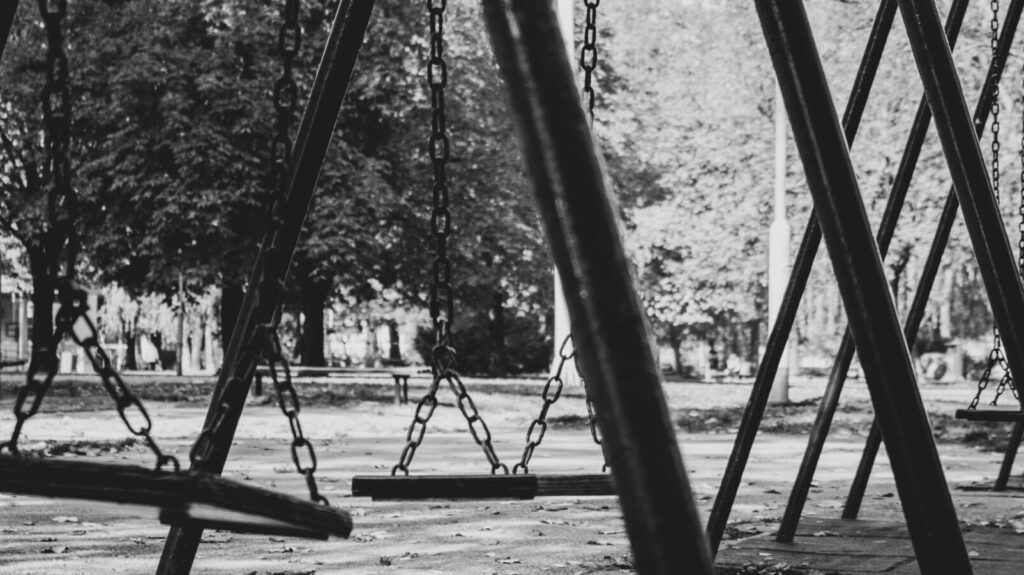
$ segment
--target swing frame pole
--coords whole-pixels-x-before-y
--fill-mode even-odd
[[[277,243],[283,268],[287,269],[293,255],[335,127],[341,107],[372,13],[375,0],[343,0],[338,7],[302,118],[292,154],[289,171],[288,193],[282,207],[283,223]],[[244,352],[258,324],[268,322],[271,318],[258,316],[270,306],[260,306],[253,293],[260,283],[267,261],[265,248],[270,245],[272,238],[264,237],[259,255],[251,273],[236,325],[231,337],[204,426],[210,425],[213,418],[222,413],[221,433],[215,438],[209,455],[201,467],[202,471],[218,474],[222,472],[256,367],[257,355]],[[172,528],[167,537],[157,572],[161,575],[190,573],[202,535],[202,528]]]
[[[577,349],[593,396],[598,423],[606,443],[613,482],[618,493],[638,571],[647,574],[713,574],[712,558],[676,439],[651,344],[650,335],[620,235],[618,217],[600,154],[593,140],[575,83],[552,3],[529,0],[492,0],[482,4],[491,42],[508,89],[518,137],[551,253],[563,281]]]
[[[840,122],[836,116],[827,82],[802,2],[787,0],[759,0],[755,3],[783,95],[819,221],[840,289],[873,402],[888,449],[909,532],[922,574],[973,573],[923,404],[917,389],[914,370],[860,193]]]
[[[793,262],[791,274],[783,294],[777,317],[772,327],[737,434],[708,522],[707,529],[713,552],[717,552],[749,458],[771,391],[821,240],[821,230],[813,212],[807,224]],[[847,144],[852,146],[862,118],[876,73],[896,14],[897,5],[895,0],[881,0],[854,83],[843,119]]]
[[[845,330],[832,367],[797,477],[794,483],[776,538],[780,542],[793,541],[803,509],[856,349],[849,331]],[[922,96],[880,225],[878,241],[883,258],[895,231],[899,214],[912,179],[931,120],[931,113],[926,97]],[[937,246],[931,250],[914,299],[904,323],[904,333],[909,346],[913,347],[956,213],[955,203],[950,211],[948,204],[939,219],[936,237]],[[991,64],[973,116],[980,136],[983,132],[990,110],[993,85],[1008,56],[1024,4],[1023,0],[1013,0],[1008,10],[995,59]],[[864,473],[870,473],[881,437],[874,425],[869,433],[862,459],[855,476],[854,485],[868,483]],[[952,51],[955,45],[969,2],[965,0],[957,0],[950,9],[944,30]],[[951,189],[949,193],[955,198],[955,192]]]

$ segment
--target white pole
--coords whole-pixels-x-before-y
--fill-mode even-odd
[[[781,92],[776,84],[775,121],[775,175],[773,220],[770,227],[768,272],[769,294],[769,333],[775,324],[790,273],[790,242],[791,232],[786,213],[786,196],[787,134],[786,117]],[[769,399],[771,403],[785,403],[789,401],[789,346],[787,345],[780,362]]]
[[[552,359],[552,371],[556,367],[560,359],[559,354],[563,341],[571,332],[570,318],[560,278],[557,269],[553,269],[554,293],[554,351]],[[570,63],[575,63],[574,32],[574,0],[557,0],[557,10],[561,33],[565,42],[566,48]],[[575,369],[570,365],[568,369],[563,370],[562,377],[566,384],[579,384]]]

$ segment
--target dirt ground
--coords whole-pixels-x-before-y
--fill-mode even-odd
[[[320,462],[320,489],[335,503],[351,511],[356,527],[350,540],[313,541],[208,531],[193,570],[198,573],[308,574],[347,573],[583,574],[633,572],[630,551],[615,498],[564,498],[511,502],[374,502],[349,496],[351,476],[359,474],[386,474],[397,459],[413,406],[393,406],[384,387],[325,386],[304,386],[303,428],[314,439]],[[167,531],[148,510],[67,500],[0,495],[0,574],[152,573]],[[773,530],[781,516],[823,385],[820,380],[796,380],[791,391],[792,406],[770,409],[744,478],[727,536],[733,540]],[[749,390],[749,383],[718,384],[668,383],[666,388],[678,438],[703,517],[707,518]],[[23,447],[53,454],[150,465],[151,457],[143,446],[124,441],[127,434],[102,397],[59,391],[27,426]],[[923,396],[931,414],[948,480],[954,486],[991,478],[997,470],[1006,427],[961,424],[950,416],[970,398],[970,385],[924,387]],[[288,453],[288,423],[272,403],[255,398],[245,410],[225,475],[302,496],[304,481],[293,472]],[[804,514],[836,517],[857,462],[872,413],[864,383],[852,380],[848,387]],[[602,460],[587,431],[583,401],[575,389],[552,409],[553,423],[530,468],[536,473],[598,472]],[[441,403],[413,465],[414,473],[486,472],[485,462],[445,390]],[[499,456],[512,464],[522,451],[526,426],[540,407],[537,396],[493,392],[501,387],[489,386],[474,397],[492,431]],[[164,447],[184,459],[205,415],[205,400],[200,393],[163,395],[142,390],[155,422],[154,435]],[[1024,501],[1020,493],[970,494],[954,489],[953,497],[965,526],[990,524],[1024,534]],[[881,454],[861,513],[864,518],[902,520],[886,458]],[[5,373],[7,391],[0,403],[0,414],[11,414],[10,376]],[[0,436],[9,432],[11,416],[1,415]],[[536,382],[519,386],[527,391],[540,391]],[[410,394],[416,396],[424,382],[415,382]]]

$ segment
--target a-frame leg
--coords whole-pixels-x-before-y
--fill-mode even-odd
[[[922,574],[971,573],[971,567],[923,404],[918,393],[913,366],[886,280],[879,252],[871,234],[869,224],[847,148],[802,2],[787,0],[758,0],[756,4],[815,205],[815,211],[830,255],[873,402],[888,449],[909,532]]]
[[[803,295],[821,240],[821,232],[813,212],[807,224],[792,266],[792,270],[777,317],[768,338],[764,354],[759,365],[749,400],[743,414],[726,468],[708,521],[707,530],[713,552],[717,553],[754,442],[767,404],[771,389]],[[897,9],[896,0],[882,0],[875,18],[843,118],[843,123],[848,145],[852,145],[859,126]]]
[[[689,484],[666,403],[643,311],[619,233],[617,211],[612,201],[600,154],[595,146],[566,55],[552,3],[533,0],[489,0],[482,4],[494,50],[506,83],[522,149],[550,249],[564,285],[576,345],[587,378],[638,571],[647,574],[713,574],[711,554]]]
[[[292,156],[288,193],[282,211],[283,225],[276,243],[280,250],[278,257],[286,268],[292,257],[335,126],[342,103],[372,12],[375,0],[344,0],[338,8],[301,122]],[[271,318],[262,316],[273,311],[272,306],[260,305],[254,296],[254,287],[258,286],[266,265],[266,253],[261,249],[261,256],[254,266],[224,360],[204,427],[220,418],[219,434],[213,438],[207,456],[198,467],[205,471],[219,474],[223,469],[255,370],[258,356],[246,349],[258,324],[269,322]],[[168,535],[158,569],[161,575],[189,573],[202,535],[201,529],[172,528]],[[273,238],[263,237],[264,245],[271,245]]]
[[[18,10],[19,0],[6,0],[0,7],[0,60],[1,60]]]
[[[1012,468],[1024,434],[1024,422],[1016,422],[1010,436],[1006,452],[996,481],[993,487],[993,491],[1001,491],[1006,490],[1009,478],[1012,472]]]
[[[777,535],[777,541],[791,541],[794,537],[818,462],[831,425],[855,350],[850,333],[846,332],[838,349],[810,436],[808,444]],[[926,100],[922,98],[893,186],[878,235],[878,242],[883,258],[896,227],[899,210],[892,210],[896,200],[901,206],[909,187],[931,119],[931,113]],[[999,49],[990,66],[974,115],[979,135],[983,132],[991,107],[992,89],[1008,57],[1024,5],[1024,0],[1013,0],[1008,10],[999,41]],[[904,333],[910,347],[914,345],[945,246],[943,241],[941,247],[930,255],[935,265],[926,264],[918,290],[905,322]],[[868,439],[854,483],[851,494],[866,484],[871,468],[880,441],[878,429],[873,429]],[[957,0],[950,9],[946,27],[946,34],[953,49],[968,4],[967,0]],[[955,218],[955,211],[939,220],[937,237],[947,237]],[[859,508],[860,496],[851,495],[856,501],[852,508]]]
[[[1020,337],[1023,305],[1019,300],[1023,292],[1014,265],[1011,249],[1003,227],[976,139],[969,154],[963,149],[957,149],[957,143],[963,143],[964,121],[957,117],[956,127],[946,121],[940,123],[937,115],[937,124],[955,183],[945,205],[940,221],[907,322],[908,330],[913,326],[915,332],[923,318],[925,306],[947,242],[959,202],[964,202],[964,216],[979,263],[996,322],[1002,335],[1005,326],[1017,331],[1010,337]],[[935,13],[934,5],[928,6],[924,3],[910,3],[904,18],[918,24],[910,30],[919,68],[930,72],[926,88],[930,86],[936,100],[948,106],[944,113],[959,112],[956,100],[963,101],[952,64],[935,60],[946,60],[935,45],[934,38],[924,36],[923,25],[931,20],[927,13]],[[870,436],[850,491],[843,517],[856,517],[864,494],[874,457],[879,446]],[[1016,374],[1024,374],[1024,350],[1019,343],[1008,343],[1006,357],[1016,381],[1021,381]],[[1015,1],[1010,7],[1004,30],[1016,30],[1022,7]],[[1012,455],[1008,454],[996,483],[997,489],[1005,472],[1008,480],[1008,459],[1012,467]],[[975,118],[981,113],[987,116],[989,106],[980,104]],[[987,81],[983,97],[991,98],[991,86]],[[1010,41],[1001,41],[1000,50],[1009,50]],[[941,72],[937,75],[934,66],[942,64]],[[1018,424],[1011,439],[1017,436]],[[967,156],[978,156],[967,162]],[[951,83],[948,74],[953,74]]]

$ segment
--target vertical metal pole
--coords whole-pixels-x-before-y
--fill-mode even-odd
[[[872,235],[841,126],[833,108],[831,96],[802,2],[787,0],[759,0],[755,2],[783,94],[819,221],[840,289],[873,402],[888,451],[911,538],[922,575],[973,572],[921,398],[917,391],[914,369],[886,280],[879,252]]]
[[[777,541],[786,542],[793,540],[817,465],[856,349],[850,332],[845,329],[843,338],[838,349],[816,417],[809,435],[809,440],[776,537]],[[931,115],[926,98],[922,96],[882,218],[877,236],[880,252],[884,260],[898,222],[931,120]],[[957,40],[969,2],[968,0],[956,0],[951,7],[946,22],[945,32],[952,48]],[[909,347],[913,345],[917,330],[912,336],[905,331]]]
[[[793,262],[793,268],[776,321],[770,332],[763,357],[759,366],[726,469],[709,518],[707,529],[713,552],[717,551],[748,460],[793,323],[821,240],[821,231],[812,212]],[[897,9],[896,0],[882,0],[880,4],[843,118],[848,146],[852,147]]]
[[[915,341],[920,326],[924,318],[933,285],[941,266],[941,262],[958,209],[959,203],[955,187],[951,186],[938,222],[937,229],[924,264],[919,284],[905,322],[905,332],[908,342]],[[1008,9],[994,62],[990,66],[988,74],[976,107],[974,116],[976,132],[979,136],[984,132],[991,108],[994,84],[1006,63],[1024,8],[1024,0],[1013,0]],[[857,517],[877,451],[880,446],[880,437],[877,430],[869,433],[857,472],[851,485],[842,516],[849,519]]]
[[[790,249],[791,231],[786,212],[787,126],[781,90],[776,85],[775,124],[775,178],[773,219],[769,231],[768,270],[769,330],[773,329],[785,298],[785,288],[790,271]],[[772,403],[785,403],[789,401],[789,376],[788,345],[784,345],[779,362],[779,367],[773,382],[768,400]]]
[[[909,38],[954,184],[995,319],[1007,351],[1006,358],[1017,382],[1024,380],[1024,290],[1017,272],[1016,263],[1002,220],[970,113],[965,102],[950,50],[942,31],[937,10],[932,0],[898,0]]]
[[[289,189],[282,216],[284,222],[278,244],[282,261],[290,262],[331,140],[340,110],[372,12],[375,0],[343,0],[338,8],[301,122],[292,155]],[[255,355],[243,353],[257,325],[270,320],[259,316],[258,312],[271,306],[259,307],[252,290],[258,285],[265,266],[265,255],[262,250],[250,276],[249,287],[241,306],[238,319],[226,352],[205,425],[219,412],[221,403],[228,406],[211,454],[202,470],[219,474],[223,469],[256,367]],[[202,536],[202,529],[172,528],[167,537],[157,572],[162,575],[189,573]],[[264,245],[272,239],[264,237]]]
[[[493,0],[482,4],[494,50],[506,82],[520,142],[552,255],[565,285],[574,335],[594,402],[638,570],[646,574],[713,574],[712,559],[678,447],[649,338],[649,331],[620,236],[617,212],[611,197],[601,157],[592,138],[550,3],[533,0]]]

